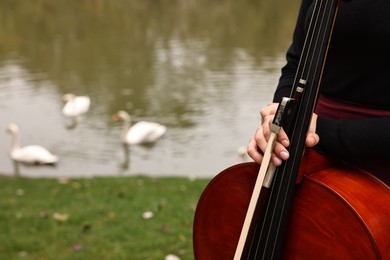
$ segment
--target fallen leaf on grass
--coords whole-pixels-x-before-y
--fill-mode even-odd
[[[172,254],[169,254],[165,256],[165,260],[180,260],[180,257],[177,256]]]
[[[58,181],[59,184],[64,184],[64,185],[69,183],[69,179],[66,177],[61,177],[63,178],[59,178]]]
[[[84,233],[92,228],[92,225],[90,224],[84,224],[82,227],[82,232]]]
[[[179,234],[178,237],[180,240],[184,242],[185,240],[186,242],[186,238],[185,235],[181,234]]]
[[[47,218],[49,214],[47,214],[49,213],[45,211],[41,211],[39,214],[40,217],[43,218]]]
[[[73,245],[73,250],[76,251],[81,251],[83,249],[83,245],[81,243],[77,243]]]
[[[108,217],[111,218],[115,218],[116,217],[116,213],[112,211],[109,211],[108,213]]]
[[[144,219],[150,219],[154,217],[154,213],[150,211],[147,211],[143,213],[142,216]]]
[[[15,192],[16,195],[19,196],[23,196],[25,192],[24,191],[23,189],[17,189]]]
[[[58,221],[60,222],[64,222],[68,220],[69,216],[69,215],[65,213],[63,214],[57,213],[57,212],[53,214],[53,218]]]
[[[168,224],[164,224],[162,227],[162,231],[166,233],[167,232],[170,230],[170,225]]]

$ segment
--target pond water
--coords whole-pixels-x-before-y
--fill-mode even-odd
[[[212,177],[228,166],[241,162],[237,152],[239,146],[245,146],[259,123],[259,108],[270,102],[280,73],[280,68],[285,62],[284,53],[289,44],[298,9],[298,1],[208,1],[204,0],[146,1],[41,0],[32,2],[20,1],[0,1],[0,118],[0,162],[0,174],[50,178],[135,175]],[[145,120],[159,122],[168,127],[165,136],[152,145],[123,146],[120,141],[121,123],[112,121],[111,117],[117,110],[125,110],[131,114],[134,121]],[[20,127],[21,145],[40,144],[59,156],[60,160],[56,166],[30,166],[14,164],[9,156],[11,136],[4,131],[11,121]],[[74,122],[61,114],[62,96],[66,93],[91,96],[91,109]]]

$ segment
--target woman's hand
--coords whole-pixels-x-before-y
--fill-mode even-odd
[[[263,159],[263,153],[266,149],[271,132],[271,125],[277,109],[278,107],[278,103],[271,103],[261,109],[260,113],[261,119],[261,124],[257,129],[255,135],[250,139],[247,150],[249,156],[256,162],[260,164]],[[287,148],[290,144],[287,134],[281,129],[277,137],[274,148],[273,153],[271,157],[271,163],[276,166],[280,166],[283,160],[287,160],[290,156]],[[315,133],[316,127],[317,115],[313,114],[312,120],[309,129],[306,140],[306,146],[311,147],[315,146],[319,141],[319,136]]]

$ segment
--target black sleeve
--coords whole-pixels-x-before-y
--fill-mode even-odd
[[[355,158],[356,159],[384,159],[389,157],[390,138],[387,138],[390,131],[390,118],[385,117],[377,118],[367,118],[354,120],[350,119],[339,119],[337,120],[319,116],[317,120],[317,134],[321,137],[316,149],[320,152],[328,154],[333,154],[345,159]]]

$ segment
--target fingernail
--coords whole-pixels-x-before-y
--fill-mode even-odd
[[[280,166],[282,163],[281,159],[277,157],[273,157],[273,162],[275,166]]]
[[[285,139],[286,140],[282,140],[281,142],[283,146],[288,147],[289,145],[289,141]]]
[[[283,151],[280,153],[280,157],[284,160],[287,160],[289,157],[289,153],[287,151]]]

